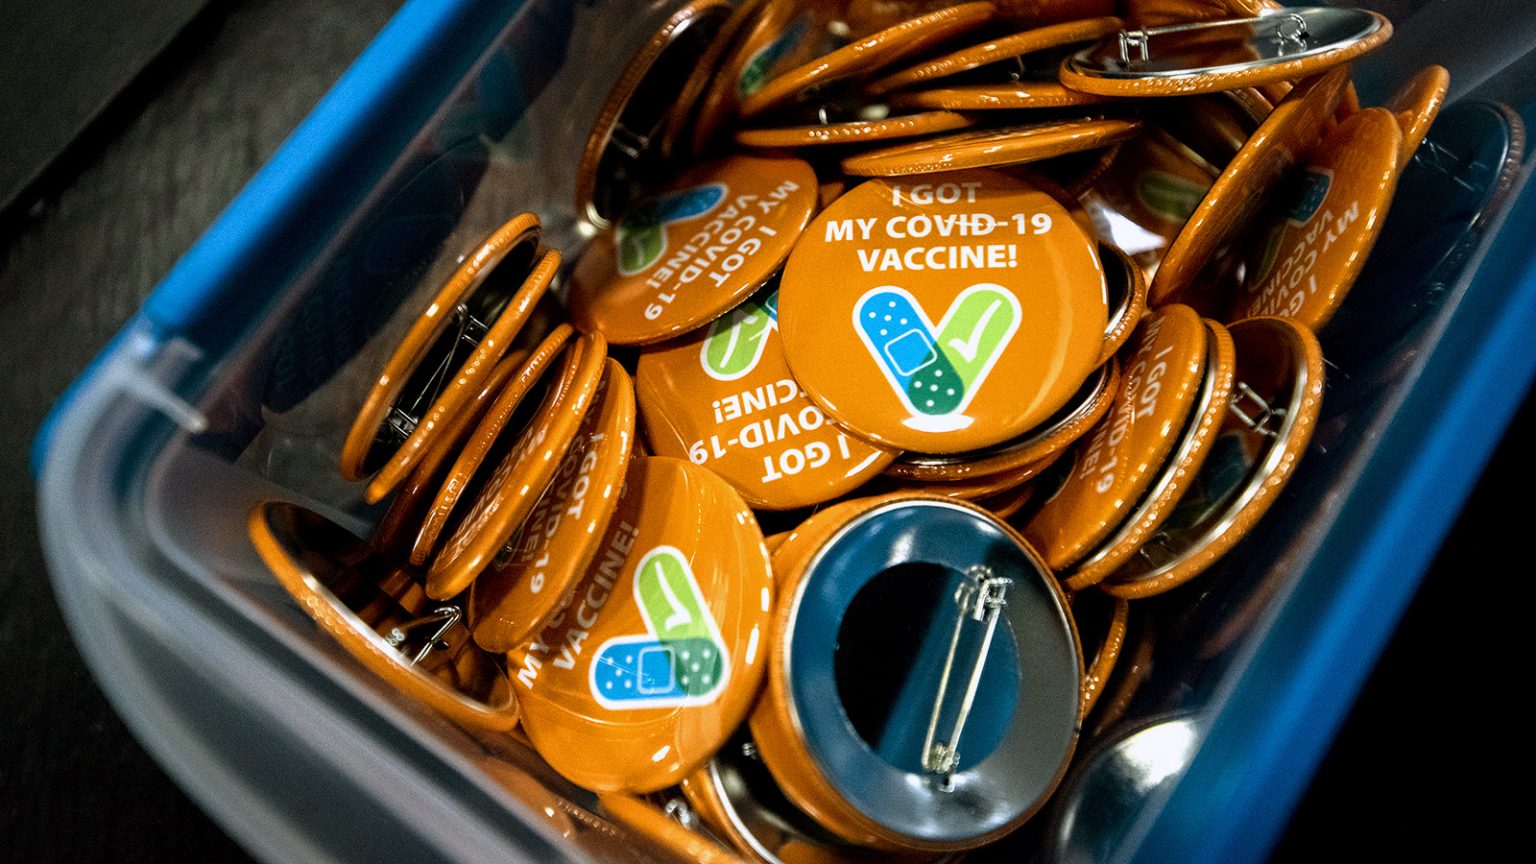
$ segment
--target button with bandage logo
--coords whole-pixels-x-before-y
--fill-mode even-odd
[[[685,174],[666,192],[633,206],[613,228],[595,237],[578,260],[571,277],[569,304],[572,322],[583,331],[601,333],[616,345],[641,345],[663,341],[714,320],[761,288],[780,268],[817,206],[819,183],[810,165],[797,159],[736,156],[701,166]]]
[[[806,392],[837,422],[884,446],[930,453],[953,453],[983,448],[1023,434],[1063,407],[1098,365],[1108,320],[1105,275],[1092,238],[1067,207],[1021,169],[1010,175],[986,169],[865,182],[837,200],[817,217],[789,258],[780,285],[779,320],[789,367]]]
[[[539,754],[569,780],[594,791],[651,792],[674,784],[700,767],[741,723],[758,691],[766,662],[768,627],[774,589],[761,531],[744,501],[723,479],[685,461],[658,456],[633,459],[621,498],[596,555],[568,605],[536,639],[509,655],[509,670],[524,708],[523,726]]]
[[[778,287],[773,285],[713,323],[682,338],[644,349],[637,364],[636,381],[646,434],[657,454],[689,459],[724,477],[755,507],[779,510],[819,504],[852,491],[891,463],[896,451],[872,445],[837,426],[806,396],[788,369],[778,328]]]

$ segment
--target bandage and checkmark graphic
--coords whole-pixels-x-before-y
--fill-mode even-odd
[[[979,282],[959,292],[936,327],[911,293],[901,287],[885,286],[866,292],[853,307],[853,323],[861,339],[910,415],[903,424],[921,431],[940,432],[966,428],[973,422],[964,412],[1018,329],[1022,310],[1016,297],[1000,285]]]
[[[616,227],[614,235],[618,272],[625,277],[640,273],[661,259],[667,251],[666,225],[695,218],[710,212],[725,199],[728,189],[723,183],[712,183],[667,193],[641,203],[631,210]]]
[[[589,686],[593,696],[603,707],[616,710],[709,704],[721,693],[729,677],[730,667],[724,643],[686,558],[675,546],[658,546],[644,554],[634,572],[633,590],[647,633],[611,638],[597,650],[590,667]]]

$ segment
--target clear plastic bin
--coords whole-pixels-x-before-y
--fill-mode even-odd
[[[42,528],[60,602],[82,651],[117,709],[166,770],[242,844],[267,861],[453,860],[457,861],[652,860],[660,854],[597,814],[593,797],[563,781],[511,737],[493,747],[392,691],[316,629],[268,573],[245,537],[245,513],[261,498],[292,499],[362,530],[378,515],[333,470],[342,435],[374,369],[457,256],[512,211],[538,211],[548,244],[571,251],[587,239],[571,205],[575,162],[599,105],[625,61],[676,4],[538,0],[412,0],[186,257],[59,406],[38,445]],[[1536,199],[1522,170],[1507,200],[1446,241],[1410,233],[1375,254],[1408,260],[1419,243],[1460,244],[1427,299],[1408,310],[1389,289],[1363,293],[1350,307],[1355,324],[1383,341],[1332,381],[1313,452],[1260,529],[1166,609],[1152,673],[1128,717],[1191,711],[1199,745],[1190,765],[1095,840],[1106,860],[1243,861],[1265,856],[1536,369]],[[1524,60],[1536,13],[1522,7],[1506,27],[1487,26],[1501,3],[1365,2],[1394,17],[1397,37],[1355,71],[1365,103],[1377,104],[1423,63],[1450,67],[1454,96],[1491,94],[1526,109],[1536,94]],[[1399,201],[1396,207],[1442,207],[1436,200]]]

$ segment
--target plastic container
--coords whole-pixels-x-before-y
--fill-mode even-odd
[[[601,100],[634,48],[662,21],[671,3],[415,0],[407,5],[172,273],[60,404],[38,444],[42,530],[59,597],[77,642],[118,711],[167,771],[254,855],[274,861],[653,859],[652,849],[595,814],[594,798],[562,781],[512,737],[493,749],[389,689],[320,633],[267,573],[246,539],[243,517],[256,500],[275,497],[305,503],[362,530],[376,515],[334,471],[335,452],[368,379],[426,294],[469,243],[518,209],[540,212],[549,244],[571,250],[585,239],[571,202],[575,161]],[[1522,171],[1507,202],[1451,238],[1464,247],[1399,333],[1333,381],[1313,453],[1256,534],[1173,603],[1151,674],[1127,715],[1193,711],[1200,744],[1190,764],[1095,841],[1109,860],[1243,861],[1265,856],[1536,370],[1536,200]],[[1454,98],[1483,87],[1536,99],[1536,79],[1495,75],[1525,52],[1536,11],[1505,27],[1489,27],[1480,3],[1376,3],[1396,21],[1397,39],[1355,72],[1366,104],[1378,103],[1423,62],[1451,67]],[[1401,300],[1383,291],[1360,295],[1364,332]],[[1408,256],[1403,247],[1377,249],[1377,256]],[[1402,207],[1443,207],[1431,198]]]

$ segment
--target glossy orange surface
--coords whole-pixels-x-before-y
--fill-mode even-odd
[[[1310,55],[1260,64],[1251,64],[1251,57],[1240,46],[1228,57],[1211,60],[1211,65],[1231,64],[1226,68],[1184,75],[1135,78],[1106,78],[1082,74],[1074,66],[1072,57],[1064,58],[1060,70],[1060,80],[1064,85],[1083,92],[1107,96],[1140,98],[1178,96],[1225,91],[1246,87],[1265,88],[1324,73],[1342,67],[1383,45],[1392,35],[1392,23],[1377,13],[1371,12],[1378,25],[1377,29],[1359,40]]]
[[[1029,163],[1077,152],[1107,147],[1135,136],[1142,129],[1140,120],[1112,118],[1083,118],[974,130],[882,148],[842,159],[842,168],[847,174],[867,176],[900,176]]]
[[[852,189],[819,215],[789,258],[780,285],[779,320],[789,366],[802,387],[832,418],[870,440],[888,447],[934,453],[964,452],[1005,442],[1045,420],[1071,398],[1095,367],[1107,324],[1105,278],[1094,241],[1063,204],[1020,171],[1015,175],[979,169],[893,181],[877,178]]]
[[[570,320],[582,331],[600,333],[617,345],[642,345],[663,341],[710,322],[755,292],[779,269],[816,209],[819,183],[811,166],[797,159],[735,156],[690,170],[664,193],[636,205],[616,226],[592,239],[572,270],[569,300]]]
[[[917,108],[971,111],[1059,108],[1103,104],[1110,98],[1070,89],[1053,81],[1036,82],[1022,81],[1010,83],[946,86],[893,94],[890,100],[892,106],[899,108]]]
[[[767,634],[775,588],[762,535],[747,505],[729,485],[705,469],[667,457],[645,457],[632,461],[624,491],[597,558],[577,588],[572,603],[532,642],[509,655],[509,667],[524,710],[523,727],[540,754],[556,770],[578,785],[597,791],[651,792],[672,785],[699,768],[740,724],[757,695],[767,661]]]
[[[777,324],[777,290],[772,289],[745,302],[719,320],[684,337],[642,350],[636,369],[636,383],[646,434],[657,454],[687,459],[707,467],[731,483],[753,507],[779,510],[819,504],[851,491],[883,470],[897,456],[894,450],[874,446],[836,426],[807,396],[790,373]]]
[[[1250,223],[1273,192],[1278,180],[1319,141],[1326,124],[1333,117],[1348,79],[1348,67],[1340,67],[1301,84],[1268,117],[1217,178],[1167,250],[1150,286],[1150,302],[1154,307],[1173,302],[1186,302],[1185,293],[1198,290],[1197,277],[1216,253],[1251,227]]]
[[[1115,596],[1136,599],[1163,593],[1199,575],[1253,529],[1291,477],[1311,438],[1320,409],[1324,385],[1324,360],[1316,337],[1303,325],[1287,318],[1254,318],[1235,323],[1230,328],[1237,355],[1237,379],[1282,413],[1270,417],[1261,431],[1250,426],[1236,411],[1229,410],[1219,433],[1217,447],[1207,464],[1213,467],[1181,502],[1156,542],[1146,546],[1101,586]],[[1235,402],[1253,417],[1258,405],[1241,394]]]
[[[1069,571],[1060,574],[1068,590],[1076,591],[1100,583],[1134,556],[1155,537],[1194,482],[1228,413],[1227,408],[1233,392],[1237,358],[1232,339],[1224,326],[1206,319],[1209,347],[1205,378],[1196,401],[1174,449],[1141,499],[1106,539]]]
[[[1279,314],[1295,319],[1315,331],[1325,326],[1346,296],[1375,244],[1395,192],[1402,167],[1402,134],[1396,118],[1384,108],[1369,108],[1350,116],[1320,143],[1291,182],[1292,198],[1273,211],[1266,227],[1259,234],[1246,271],[1250,274],[1229,310],[1228,320]]]
[[[1399,159],[1405,166],[1423,141],[1443,106],[1450,83],[1448,70],[1435,64],[1425,68],[1411,79],[1386,103],[1385,108],[1394,114],[1402,130],[1402,146]]]
[[[1022,531],[1053,569],[1060,571],[1082,558],[1124,521],[1168,458],[1184,431],[1203,379],[1207,362],[1208,330],[1198,315],[1187,306],[1171,305],[1154,312],[1143,321],[1125,354],[1121,389],[1107,417],[1075,445],[1071,474]]]
[[[509,220],[484,240],[439,289],[420,317],[413,323],[372,386],[344,442],[340,462],[341,475],[348,480],[360,480],[381,467],[398,476],[386,483],[384,492],[368,499],[377,502],[400,480],[431,441],[439,425],[476,393],[473,380],[490,371],[546,290],[560,259],[557,253],[547,253],[539,272],[525,281],[496,321],[496,339],[489,332],[463,367],[465,384],[454,378],[428,406],[403,444],[381,458],[375,455],[375,439],[414,372],[440,342],[464,305],[510,255],[525,267],[539,244],[540,222],[536,215],[527,212]],[[522,280],[521,274],[507,273],[508,278]]]
[[[249,536],[260,557],[307,615],[352,656],[398,691],[467,727],[498,732],[510,730],[518,721],[518,706],[504,669],[461,637],[453,640],[456,652],[433,663],[413,664],[400,650],[388,644],[381,634],[431,610],[413,577],[380,561],[364,543],[317,514],[283,502],[262,502],[251,511],[246,524]],[[337,595],[350,596],[360,607],[351,607]]]
[[[511,542],[471,587],[470,606],[476,642],[488,650],[507,653],[538,632],[566,601],[594,557],[616,506],[631,453],[637,417],[633,384],[621,365],[610,357],[595,400],[545,492]]]
[[[496,394],[460,447],[453,455],[453,461],[437,487],[430,504],[414,529],[409,559],[413,565],[422,566],[430,561],[453,513],[457,510],[484,463],[504,434],[517,435],[521,430],[507,430],[518,408],[549,371],[557,359],[563,356],[568,365],[580,359],[574,352],[562,353],[574,335],[574,330],[568,324],[556,326],[526,357],[513,375]]]
[[[735,141],[743,146],[766,148],[787,148],[846,145],[893,140],[950,131],[973,125],[974,120],[963,115],[946,111],[927,111],[909,114],[899,114],[877,120],[862,120],[770,128],[742,129],[735,134]]]
[[[866,93],[876,96],[909,87],[923,87],[936,80],[990,64],[1008,61],[1021,56],[1084,41],[1094,40],[1121,29],[1121,21],[1113,16],[1075,20],[1026,30],[986,41],[930,59],[908,68],[875,80],[864,87]]]
[[[997,11],[991,2],[968,2],[920,15],[874,33],[779,75],[741,102],[740,114],[748,118],[787,104],[811,88],[855,75],[872,73],[962,34],[990,21]]]
[[[564,454],[568,451],[580,423],[591,406],[605,367],[607,345],[600,336],[587,334],[570,343],[566,363],[532,418],[489,477],[479,494],[432,562],[427,578],[427,593],[434,598],[453,596],[468,587],[499,555],[550,482]]]

